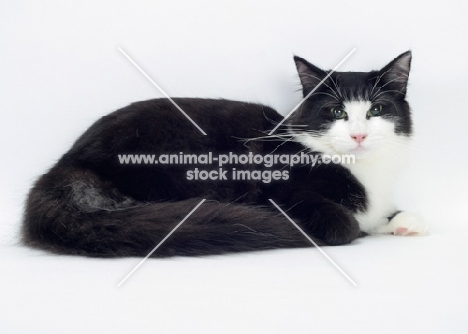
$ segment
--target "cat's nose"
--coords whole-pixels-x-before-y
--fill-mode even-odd
[[[365,139],[367,135],[365,134],[353,134],[352,133],[351,138],[359,144]]]

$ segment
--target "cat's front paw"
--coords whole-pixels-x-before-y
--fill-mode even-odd
[[[313,235],[322,241],[327,245],[340,245],[349,243],[360,236],[360,232],[359,223],[351,214],[344,212],[342,208],[338,209],[334,205],[329,207],[323,206],[318,217],[315,222],[313,230]]]
[[[387,230],[395,235],[404,236],[424,235],[427,231],[427,227],[423,220],[421,216],[413,213],[403,212],[399,212],[395,217],[391,219],[388,225],[389,229]]]

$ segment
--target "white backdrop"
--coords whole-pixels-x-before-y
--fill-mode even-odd
[[[466,151],[468,115],[465,109],[468,71],[467,4],[461,0],[438,3],[419,1],[289,1],[98,1],[1,1],[0,6],[0,151],[2,160],[0,166],[0,236],[2,267],[0,289],[8,298],[3,301],[0,324],[11,332],[58,332],[67,324],[69,332],[103,328],[157,332],[284,332],[305,333],[343,330],[349,332],[403,331],[414,332],[468,332],[466,278],[466,250],[468,184]],[[122,47],[170,96],[224,98],[266,103],[285,115],[300,100],[299,83],[292,58],[294,53],[327,70],[333,67],[354,47],[356,51],[339,70],[367,71],[380,68],[402,52],[412,49],[413,59],[408,98],[414,114],[415,134],[413,156],[396,187],[396,200],[402,208],[421,213],[431,227],[431,236],[418,238],[371,237],[341,248],[328,248],[355,276],[361,290],[355,290],[313,250],[295,250],[202,259],[150,260],[126,290],[116,290],[115,285],[138,260],[132,259],[103,261],[69,257],[57,257],[16,246],[24,198],[32,182],[61,156],[81,133],[98,118],[132,102],[162,96],[116,49]],[[62,321],[49,321],[47,315],[55,317],[63,311]],[[36,327],[24,323],[30,316]]]

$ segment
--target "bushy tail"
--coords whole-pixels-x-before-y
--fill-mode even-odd
[[[132,256],[146,256],[202,199],[194,198],[176,202],[146,203],[137,202],[121,194],[91,171],[62,167],[53,169],[48,173],[42,176],[32,189],[28,197],[22,230],[22,236],[24,244],[58,253],[103,257]],[[223,203],[207,200],[151,255],[155,257],[178,255],[203,255],[291,247],[301,247],[310,246],[309,242],[278,212],[273,208],[264,208],[232,203]]]

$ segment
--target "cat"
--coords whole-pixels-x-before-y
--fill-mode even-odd
[[[268,106],[253,103],[215,99],[177,98],[172,99],[208,135],[204,136],[168,99],[157,99],[133,103],[100,119],[85,132],[49,171],[38,179],[28,194],[22,227],[22,241],[26,245],[60,254],[70,254],[99,257],[146,256],[203,199],[207,200],[151,255],[155,257],[207,255],[247,251],[311,246],[310,242],[269,202],[270,198],[319,245],[340,245],[349,243],[362,235],[385,233],[408,235],[425,233],[425,226],[418,216],[397,210],[393,205],[391,193],[396,173],[406,161],[404,157],[412,135],[412,121],[406,94],[412,55],[408,50],[379,70],[367,72],[326,72],[295,55],[294,59],[305,98],[310,95],[282,125],[283,116]],[[297,155],[319,156],[318,164],[278,162],[274,165],[247,163],[233,160],[222,166],[194,160],[190,165],[180,163],[122,163],[122,156],[149,154],[159,157],[214,156],[242,155],[246,156]],[[349,155],[355,158],[354,162],[324,163],[325,156]],[[249,173],[234,179],[238,171]],[[279,129],[269,135],[275,124]]]

